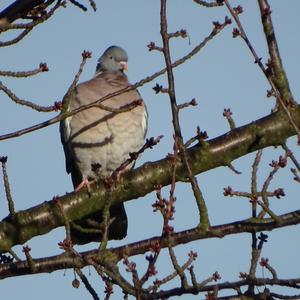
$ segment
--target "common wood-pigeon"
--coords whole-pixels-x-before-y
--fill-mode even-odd
[[[135,89],[106,100],[101,104],[111,108],[126,108],[136,101],[141,102],[132,109],[121,113],[112,112],[95,107],[84,110],[60,122],[60,133],[66,159],[66,171],[71,174],[74,189],[86,182],[95,179],[106,179],[128,158],[130,152],[136,152],[142,147],[147,129],[147,110],[139,92]],[[122,89],[130,85],[124,72],[127,68],[128,57],[126,51],[116,46],[110,46],[98,60],[95,76],[91,79],[76,86],[74,90],[65,96],[63,101],[67,104],[70,111],[93,102],[107,95]],[[93,241],[101,241],[102,232],[100,228],[103,228],[101,211],[99,211],[71,224],[71,236],[73,243],[84,244]],[[109,227],[108,234],[108,239],[123,239],[127,233],[127,218],[123,203],[110,207],[110,216],[113,220]]]

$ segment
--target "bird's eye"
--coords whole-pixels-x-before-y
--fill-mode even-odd
[[[113,59],[113,57],[111,56],[108,58]]]

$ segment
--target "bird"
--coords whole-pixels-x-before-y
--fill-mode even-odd
[[[102,102],[105,107],[92,107],[66,118],[60,122],[60,134],[66,160],[66,172],[70,173],[75,191],[79,190],[84,186],[89,187],[89,183],[94,180],[105,180],[111,176],[116,169],[130,157],[130,153],[136,152],[143,146],[148,126],[148,115],[146,106],[137,88],[112,97]],[[91,79],[79,84],[63,98],[63,105],[67,105],[67,110],[71,111],[80,107],[94,102],[109,94],[130,86],[126,73],[128,66],[128,56],[126,51],[118,46],[112,46],[106,49],[98,61],[95,74]],[[102,218],[101,212],[98,211],[71,223],[71,239],[74,244],[84,244],[94,241],[101,241],[103,231],[101,226]],[[123,239],[127,234],[127,217],[123,202],[110,207],[110,215],[111,221],[108,231],[108,239]],[[133,103],[139,103],[132,108],[120,113],[105,108],[121,109]],[[128,167],[132,168],[133,164]]]

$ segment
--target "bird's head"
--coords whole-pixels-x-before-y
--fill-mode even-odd
[[[118,71],[122,72],[127,70],[128,68],[128,56],[125,50],[120,47],[116,46],[112,46],[107,49],[99,59],[98,62],[96,69],[96,73],[103,72],[118,72]]]

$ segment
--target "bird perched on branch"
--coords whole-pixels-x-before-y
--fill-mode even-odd
[[[82,111],[60,122],[61,139],[66,157],[66,169],[71,175],[75,191],[85,186],[89,187],[90,181],[97,179],[106,179],[125,161],[129,158],[129,153],[138,151],[142,147],[147,129],[147,110],[138,91],[134,89],[108,99],[102,102],[100,107],[96,106]],[[71,92],[66,94],[64,101],[68,106],[69,111],[91,103],[130,85],[124,72],[128,66],[128,57],[126,51],[116,46],[110,46],[98,60],[95,77],[76,86]],[[74,243],[83,244],[92,241],[101,241],[102,231],[103,226],[101,212],[97,212],[71,224],[71,238]],[[108,239],[123,239],[127,233],[127,218],[123,203],[111,206],[110,211],[111,222],[108,232]]]

